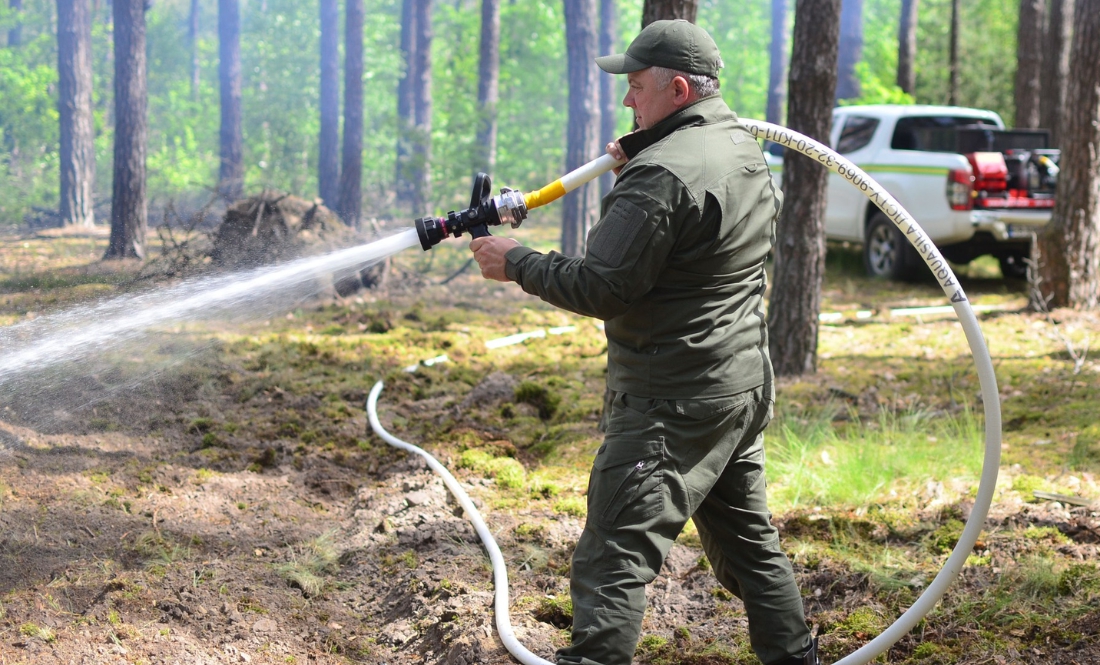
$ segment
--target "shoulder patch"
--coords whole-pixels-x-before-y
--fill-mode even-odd
[[[625,199],[619,198],[611,207],[599,225],[593,229],[588,248],[589,253],[612,267],[619,267],[632,243],[641,229],[648,215],[645,210]]]
[[[748,133],[739,129],[735,129],[737,130],[732,131],[730,136],[732,141],[734,145],[738,145],[744,142],[748,137]]]

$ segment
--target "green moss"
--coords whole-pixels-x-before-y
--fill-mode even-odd
[[[949,519],[946,523],[939,527],[930,534],[927,539],[929,551],[935,554],[943,554],[950,553],[953,549],[961,536],[964,527],[964,523],[956,519]]]
[[[540,419],[545,420],[551,419],[558,410],[561,403],[561,397],[557,392],[552,392],[547,386],[531,381],[523,381],[515,388],[514,399],[516,403],[527,403],[537,408]]]
[[[557,500],[553,506],[554,511],[561,514],[577,517],[584,517],[587,513],[587,505],[586,501],[583,497],[575,496],[566,496]]]
[[[1058,580],[1058,592],[1063,595],[1092,597],[1100,593],[1100,572],[1095,564],[1087,564],[1073,563],[1060,573]]]
[[[201,434],[209,432],[216,424],[211,418],[201,417],[192,420],[188,426],[187,430],[191,433]]]
[[[571,600],[567,597],[556,597],[542,597],[534,613],[536,619],[544,623],[548,623],[560,629],[571,627],[573,620],[573,608]]]

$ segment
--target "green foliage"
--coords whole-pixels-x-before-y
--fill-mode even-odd
[[[261,5],[242,5],[241,58],[245,185],[249,193],[267,186],[309,197],[316,196],[319,73],[319,27],[315,4],[286,0],[267,0]],[[194,91],[191,82],[191,45],[187,37],[189,0],[162,0],[147,11],[149,117],[147,163],[153,209],[170,199],[193,206],[206,200],[217,176],[219,115],[217,8],[214,0],[202,0],[196,52],[201,76]],[[502,5],[496,180],[528,191],[555,179],[564,168],[567,103],[566,55],[562,8],[559,2],[511,3]],[[0,187],[13,194],[0,201],[0,224],[16,224],[35,207],[57,208],[58,173],[55,20],[51,3],[30,3],[21,14],[24,44],[0,49]],[[472,0],[435,4],[433,53],[432,208],[438,211],[464,206],[470,175],[479,169],[477,88],[480,3]],[[365,7],[363,192],[366,215],[388,215],[402,210],[393,195],[397,84],[403,68],[398,48],[400,4],[397,0],[368,0]],[[744,117],[763,118],[768,84],[771,0],[702,0],[697,21],[711,32],[723,53],[722,95]],[[1012,119],[1015,58],[1016,3],[1006,0],[976,0],[961,7],[959,104],[991,108]],[[899,0],[866,0],[864,7],[864,60],[857,68],[865,103],[911,101],[895,87]],[[113,69],[110,5],[98,2],[92,21],[92,44],[97,200],[105,202],[111,189]],[[927,0],[919,5],[916,102],[946,103],[949,0]],[[616,50],[622,50],[639,29],[641,3],[620,1]],[[618,133],[630,131],[633,115],[620,104],[625,81],[615,78]],[[6,31],[17,19],[6,5],[0,9],[0,30]],[[536,217],[557,218],[552,210],[535,212]]]
[[[1011,126],[1014,115],[1014,83],[1018,2],[1010,0],[978,0],[960,4],[959,63],[959,85],[958,104],[995,110]],[[946,104],[948,100],[949,80],[948,64],[951,0],[924,0],[919,6],[917,41],[915,98],[920,103]]]

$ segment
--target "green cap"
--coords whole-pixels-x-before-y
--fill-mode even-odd
[[[655,21],[645,27],[631,43],[625,53],[598,57],[594,60],[602,70],[612,74],[624,74],[639,71],[652,66],[662,67],[691,74],[704,75],[717,78],[723,64],[717,45],[705,30],[683,19]]]

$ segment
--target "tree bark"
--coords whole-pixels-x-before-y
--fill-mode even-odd
[[[60,202],[59,211],[62,222],[67,226],[92,227],[94,223],[94,180],[95,174],[94,129],[92,110],[91,18],[88,0],[58,0],[58,94],[60,149]]]
[[[363,122],[363,75],[364,67],[363,56],[364,42],[363,38],[364,12],[363,0],[347,0],[345,26],[345,84],[344,127],[339,191],[337,196],[340,216],[349,225],[358,229],[361,221],[361,197]]]
[[[1072,307],[1080,309],[1100,308],[1100,0],[1077,0],[1076,19],[1066,96],[1066,108],[1073,110],[1064,114],[1064,146],[1061,156],[1057,198],[1051,221],[1039,234],[1033,248],[1033,259],[1038,268],[1038,279],[1032,290],[1032,306],[1041,310],[1051,307]]]
[[[948,101],[949,105],[957,105],[958,101],[958,47],[959,25],[959,0],[951,0],[951,7],[949,37],[949,59],[948,68],[949,72]]]
[[[1043,33],[1044,0],[1020,0],[1017,35],[1017,68],[1015,78],[1015,126],[1019,128],[1038,128],[1040,123],[1040,96],[1043,50],[1044,46]]]
[[[201,9],[200,0],[191,0],[189,16],[189,33],[188,31],[191,60],[191,91],[193,100],[197,101],[199,97],[200,77],[200,64],[198,48],[198,38],[200,26],[200,21]]]
[[[825,260],[824,219],[828,170],[820,164],[789,149],[785,152],[783,176],[785,203],[777,224],[773,284],[768,313],[770,355],[777,375],[797,375],[816,372],[818,325]],[[837,75],[836,68],[841,11],[840,0],[796,0],[793,46],[789,78],[788,127],[823,142],[828,142]]]
[[[595,158],[599,147],[598,81],[597,68],[594,62],[597,46],[596,0],[563,0],[567,50],[569,116],[567,131],[566,172],[572,171]],[[584,254],[588,232],[597,217],[598,205],[598,186],[590,182],[565,195],[563,199],[561,241],[562,253],[568,256],[580,256]]]
[[[432,102],[431,78],[432,74],[431,48],[433,36],[432,25],[432,0],[417,0],[415,7],[416,40],[415,59],[415,77],[412,81],[413,106],[415,125],[412,158],[413,209],[415,215],[427,214],[430,208],[431,184],[430,164],[431,160]]]
[[[11,47],[22,45],[22,22],[21,20],[9,29],[7,37],[7,45]],[[21,12],[23,8],[23,0],[10,0],[9,6],[13,11]]]
[[[642,28],[657,20],[684,19],[695,24],[698,11],[698,0],[645,0],[643,5],[642,20]]]
[[[786,97],[786,75],[788,64],[788,44],[787,40],[788,12],[788,5],[787,0],[771,0],[771,39],[769,49],[770,64],[769,71],[769,82],[765,116],[768,123],[779,124],[783,123],[784,108]]]
[[[395,192],[399,202],[410,208],[413,194],[411,161],[412,147],[412,138],[415,125],[413,91],[413,82],[417,75],[415,70],[416,34],[416,0],[402,0],[400,44],[400,56],[404,68],[398,83],[397,96],[396,158],[395,163]]]
[[[855,69],[857,64],[862,58],[863,36],[863,0],[842,0],[840,31],[837,66],[838,70],[836,93],[836,99],[854,99],[860,97],[861,89]]]
[[[1062,114],[1065,104],[1070,51],[1074,18],[1074,0],[1050,0],[1045,42],[1040,100],[1040,126],[1049,129],[1051,133],[1052,147],[1061,147],[1061,136]]]
[[[243,195],[243,144],[241,110],[240,14],[239,0],[218,0],[219,64],[220,98],[220,150],[219,193],[229,201],[235,201]]]
[[[499,98],[499,86],[500,12],[500,0],[482,0],[481,11],[481,27],[479,57],[478,100],[479,121],[476,140],[479,153],[479,168],[492,176],[495,170],[497,143],[497,106]]]
[[[599,78],[600,110],[600,137],[597,154],[602,146],[616,139],[618,99],[615,76],[599,70],[596,74]],[[600,55],[615,53],[616,35],[618,28],[618,18],[615,0],[599,0],[600,28],[598,39]],[[599,194],[601,198],[609,193],[614,184],[614,175],[609,172],[602,175],[599,180]]]
[[[318,195],[330,209],[338,209],[340,143],[339,128],[339,73],[338,50],[339,11],[338,0],[320,0],[320,119],[318,173]]]
[[[918,10],[919,0],[902,0],[899,24],[898,45],[897,85],[904,93],[913,94],[916,80],[915,64],[916,50],[916,32],[918,20]]]
[[[144,247],[147,223],[146,178],[147,98],[144,0],[113,0],[112,8],[114,27],[114,68],[115,122],[113,178],[110,238],[104,259],[144,258]]]

